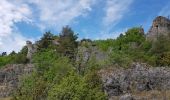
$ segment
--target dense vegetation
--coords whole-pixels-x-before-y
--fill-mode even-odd
[[[133,29],[129,29],[124,35],[122,33],[117,39],[113,40],[114,39],[102,40],[94,41],[98,46],[100,49],[106,51],[110,53],[110,57],[112,65],[113,64],[115,64],[121,67],[127,67],[133,62],[140,62],[147,63],[153,66],[168,66],[170,65],[169,63],[170,61],[169,56],[170,46],[169,37],[160,36],[156,41],[151,41],[146,39],[144,33],[140,33],[140,28],[131,28]]]
[[[102,89],[101,81],[97,73],[99,69],[108,66],[106,65],[112,66],[116,66],[120,67],[127,68],[134,62],[144,62],[154,66],[170,66],[170,42],[168,37],[161,36],[155,41],[149,41],[145,39],[145,34],[140,31],[140,28],[133,28],[128,30],[125,34],[121,34],[117,39],[99,40],[92,41],[88,39],[84,39],[81,41],[77,41],[77,36],[69,26],[65,26],[59,36],[56,36],[49,32],[46,32],[40,40],[36,42],[38,46],[37,52],[33,55],[33,59],[32,63],[35,65],[36,69],[32,74],[22,77],[19,88],[15,91],[13,100],[22,100],[26,98],[29,100],[47,100],[45,99],[52,100],[103,100],[107,99],[107,97]],[[80,68],[80,64],[76,61],[76,57],[78,52],[78,47],[82,47],[89,48],[89,44],[95,45],[101,52],[105,52],[108,56],[108,58],[104,64],[99,63],[95,58],[90,59],[87,63],[83,65],[83,72]],[[4,55],[0,56],[0,66],[3,66],[7,64],[19,64],[30,62],[26,58],[27,48],[25,47],[18,53],[13,52],[8,55]],[[59,45],[56,45],[53,43],[54,39],[58,41]]]
[[[8,64],[19,64],[24,63],[24,64],[28,62],[28,59],[26,58],[27,52],[27,47],[25,47],[27,46],[23,47],[21,51],[17,53],[13,52],[15,51],[12,52],[8,55],[3,55],[3,53],[0,57],[0,68],[5,65]]]
[[[40,100],[44,99],[53,100],[105,100],[106,96],[103,91],[102,88],[101,80],[99,78],[97,74],[97,70],[94,69],[96,68],[88,67],[88,66],[92,66],[96,65],[95,63],[89,64],[87,66],[87,67],[92,69],[93,70],[86,69],[84,75],[77,73],[76,58],[76,54],[78,45],[77,36],[68,26],[65,26],[59,36],[55,36],[49,32],[45,33],[43,37],[37,42],[38,44],[38,50],[33,56],[32,64],[33,62],[37,70],[30,75],[25,76],[22,78],[20,83],[21,85],[16,91],[14,95],[14,100],[22,100],[26,98],[28,99],[26,100]],[[56,40],[61,44],[56,46],[56,45],[51,41]]]

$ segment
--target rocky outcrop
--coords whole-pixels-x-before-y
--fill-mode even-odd
[[[76,61],[78,65],[78,72],[80,72],[86,69],[85,68],[85,67],[89,61],[94,60],[97,62],[103,62],[108,59],[108,54],[105,52],[103,52],[100,50],[99,49],[96,45],[91,43],[91,42],[84,41],[80,46],[78,46],[77,56],[76,57]]]
[[[34,68],[35,67],[31,64],[25,64],[27,65],[19,64],[10,64],[12,65],[7,65],[2,69],[0,71],[0,98],[5,97],[7,97],[11,95],[14,89],[15,90],[17,88],[19,80],[20,77],[26,74],[28,74],[32,72]]]
[[[26,41],[27,49],[28,47],[27,59],[29,59],[31,62],[32,56],[37,50],[37,46],[31,43],[33,42],[30,41]]]
[[[99,61],[103,61],[106,60],[108,56],[106,52],[101,51],[96,45],[91,42],[83,41],[79,47],[78,45],[78,50],[77,54],[78,52],[77,56],[77,60],[78,62],[81,58],[84,63],[87,62],[88,62],[89,59],[92,59],[92,56],[95,60]]]
[[[147,34],[147,36],[146,36],[148,40],[153,40],[151,41],[157,40],[158,37],[162,35],[165,36],[170,36],[170,19],[167,18],[162,16],[158,16],[158,17],[155,18],[157,19],[154,19],[153,23]]]
[[[153,67],[146,65],[148,64],[134,63],[130,69],[126,69],[126,70],[118,68],[118,69],[104,69],[99,72],[99,76],[100,75],[103,82],[104,91],[107,93],[110,98],[113,96],[120,96],[125,94],[141,92],[146,91],[151,91],[155,90],[160,91],[169,91],[170,89],[170,68],[162,67]],[[129,98],[130,98],[130,96],[126,96]],[[123,96],[122,98],[124,98]]]

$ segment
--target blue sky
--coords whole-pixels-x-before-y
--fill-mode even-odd
[[[59,34],[63,26],[68,25],[77,33],[79,34],[79,39],[86,38],[95,39],[99,39],[116,38],[121,33],[125,32],[129,28],[138,26],[142,26],[145,30],[147,32],[152,23],[152,21],[156,16],[161,15],[167,17],[170,13],[170,0],[1,0],[0,5],[0,52],[6,51],[11,52],[12,50],[19,51],[25,44],[26,40],[36,41],[42,36],[45,31],[50,31],[54,34]]]

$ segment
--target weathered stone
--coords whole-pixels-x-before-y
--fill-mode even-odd
[[[170,68],[162,67],[153,67],[149,66],[146,64],[138,63],[134,63],[132,66],[132,68],[124,70],[122,69],[111,69],[107,70],[106,68],[104,71],[104,69],[99,72],[99,76],[100,75],[103,82],[104,91],[108,94],[109,97],[122,95],[126,93],[130,93],[132,91],[138,91],[138,92],[142,91],[159,90],[170,90]]]
[[[165,36],[170,36],[170,19],[167,18],[162,16],[158,16],[158,17],[155,18],[157,19],[154,19],[153,23],[147,34],[147,36],[146,36],[148,40],[152,40],[153,41],[157,40],[158,37],[162,35]]]
[[[34,69],[34,66],[31,64],[25,64],[27,65],[19,64],[10,64],[12,65],[7,65],[2,69],[0,71],[0,98],[5,97],[11,96],[12,92],[17,88],[19,81],[19,77],[23,75],[31,73]]]
[[[90,60],[95,59],[97,63],[98,62],[101,62],[107,60],[108,56],[108,54],[104,52],[103,52],[96,47],[98,46],[93,46],[95,45],[90,42],[84,41],[82,41],[82,42],[78,48],[76,59],[76,61],[78,64],[78,70],[77,68],[78,72],[79,72],[83,71],[85,68],[85,67]]]
[[[135,100],[134,97],[133,98],[131,94],[126,94],[122,96],[121,96],[119,100]]]
[[[35,53],[37,49],[36,45],[32,44],[32,42],[30,41],[26,41],[27,47],[28,48],[27,59],[29,59],[31,61],[33,53]]]

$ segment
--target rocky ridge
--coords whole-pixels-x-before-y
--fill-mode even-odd
[[[117,96],[121,96],[121,98],[119,99],[122,100],[144,100],[142,99],[134,99],[138,97],[135,96],[133,97],[130,95],[132,94],[149,91],[169,91],[170,89],[170,68],[166,67],[152,67],[146,64],[142,63],[134,63],[130,69],[119,69],[121,68],[115,69],[104,69],[99,72],[99,76],[100,75],[103,82],[103,85],[105,93],[107,93],[110,99],[110,100],[114,100],[116,99],[111,99],[112,97]],[[134,98],[132,99],[121,99],[126,97],[129,98]],[[143,99],[146,100],[151,100],[149,99]],[[170,98],[169,99],[165,99],[165,100],[169,100]],[[162,99],[161,99],[159,100],[164,100]]]
[[[135,96],[137,95],[133,93],[137,93],[156,91],[169,91],[170,89],[170,68],[164,67],[153,67],[143,63],[134,63],[131,68],[127,69],[117,68],[113,68],[100,70],[99,74],[101,78],[103,83],[103,87],[105,92],[111,100],[118,100],[114,99],[115,95],[120,100],[153,100],[148,98],[143,99],[139,99],[142,97],[138,96]],[[0,69],[0,98],[2,97],[6,97],[10,96],[12,92],[18,85],[19,80],[20,76],[31,73],[34,69],[34,66],[31,64],[15,64],[11,65],[7,65],[2,69]],[[83,46],[85,47],[79,47],[78,49],[77,62],[80,62],[80,68],[77,70],[82,70],[87,62],[94,57],[95,57],[98,62],[102,62],[103,61],[107,58],[107,54],[98,50],[98,48],[93,45],[89,44],[91,45],[89,47]],[[167,18],[160,16],[153,21],[153,24],[146,36],[147,39],[152,40],[156,40],[158,36],[162,35],[167,36],[169,35],[170,31],[170,20]],[[27,41],[28,52],[27,57],[30,61],[34,52],[36,52],[37,47],[29,41]],[[132,47],[135,48],[137,44],[133,43],[132,42]],[[141,33],[145,33],[142,27],[141,29]],[[170,98],[168,98],[164,100],[170,100]],[[164,99],[162,96],[162,98],[158,100],[160,100]],[[58,45],[57,41],[55,44]]]

